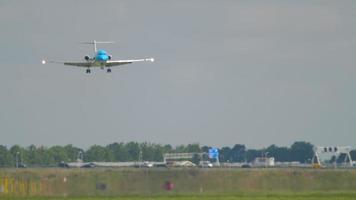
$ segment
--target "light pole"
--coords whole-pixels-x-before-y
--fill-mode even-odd
[[[267,157],[269,153],[270,152],[265,152],[264,156],[265,154],[265,158],[267,158]]]
[[[20,152],[16,152],[16,168],[20,167],[19,166],[19,156]]]
[[[267,167],[269,163],[268,161],[268,157],[267,157],[269,153],[270,152],[265,152],[264,155],[265,159],[264,157],[265,161],[265,167]]]
[[[140,169],[143,163],[143,153],[141,147],[139,147],[139,152],[138,159],[139,167]]]
[[[79,160],[79,162],[83,162],[83,153],[84,152],[80,151],[78,153],[77,163]]]

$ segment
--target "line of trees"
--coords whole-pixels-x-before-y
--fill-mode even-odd
[[[47,147],[31,145],[27,147],[23,147],[16,145],[9,148],[0,144],[0,167],[12,167],[16,166],[16,160],[29,166],[57,166],[61,162],[75,162],[78,158],[82,157],[84,162],[113,162],[136,161],[140,160],[147,161],[163,161],[163,153],[208,152],[209,146],[201,146],[198,144],[192,144],[176,146],[147,143],[127,142],[129,143],[113,143],[105,146],[95,145],[86,150],[76,147],[72,145]],[[247,149],[243,144],[237,144],[231,147],[226,146],[219,149],[219,158],[220,162],[251,162],[257,157],[264,157],[262,156],[274,157],[276,161],[284,162],[289,161],[298,161],[302,163],[310,162],[313,155],[313,145],[307,142],[296,142],[290,147],[279,147],[274,145],[261,149]],[[356,151],[352,151],[351,154],[356,159]]]

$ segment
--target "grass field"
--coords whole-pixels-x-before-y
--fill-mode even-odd
[[[30,200],[64,200],[62,199],[69,200],[202,200],[200,199],[209,200],[306,200],[304,199],[311,200],[352,200],[356,199],[356,193],[305,193],[303,194],[259,194],[251,195],[253,194],[246,195],[242,195],[244,194],[230,196],[220,195],[200,195],[194,196],[196,195],[172,196],[173,195],[165,196],[134,196],[112,197],[65,197],[67,198],[59,197],[34,197],[28,198],[10,197],[0,198],[6,200],[25,200],[23,199]]]
[[[307,169],[191,169],[55,169],[23,169],[19,170],[5,169],[0,170],[0,200],[7,199],[79,199],[87,200],[114,199],[132,200],[149,199],[177,199],[184,200],[207,199],[240,199],[244,200],[255,199],[326,199],[356,199],[356,170],[348,169],[323,169],[319,170]],[[166,181],[172,182],[174,186],[170,191],[163,187]]]

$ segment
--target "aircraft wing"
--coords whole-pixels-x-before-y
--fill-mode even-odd
[[[42,64],[50,63],[54,63],[68,65],[74,66],[85,67],[90,67],[92,63],[90,62],[70,62],[54,61],[50,61],[42,60]]]
[[[42,64],[51,63],[58,63],[66,65],[82,67],[101,67],[101,65],[93,61],[93,62],[84,61],[80,62],[66,62],[54,61],[50,61],[42,60]],[[109,60],[105,62],[105,66],[108,67],[121,65],[128,64],[135,62],[142,62],[149,61],[154,62],[154,58],[144,58],[146,59],[141,59],[123,60]]]
[[[154,62],[154,58],[145,58],[147,59],[126,60],[108,60],[105,65],[109,67],[112,66],[117,66],[121,65],[128,64],[135,62],[140,62],[149,61]]]
[[[90,62],[65,62],[62,64],[67,65],[75,66],[82,67],[90,67],[92,63]]]

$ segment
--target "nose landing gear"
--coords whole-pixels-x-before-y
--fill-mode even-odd
[[[107,73],[111,73],[111,69],[109,68],[107,68]]]

